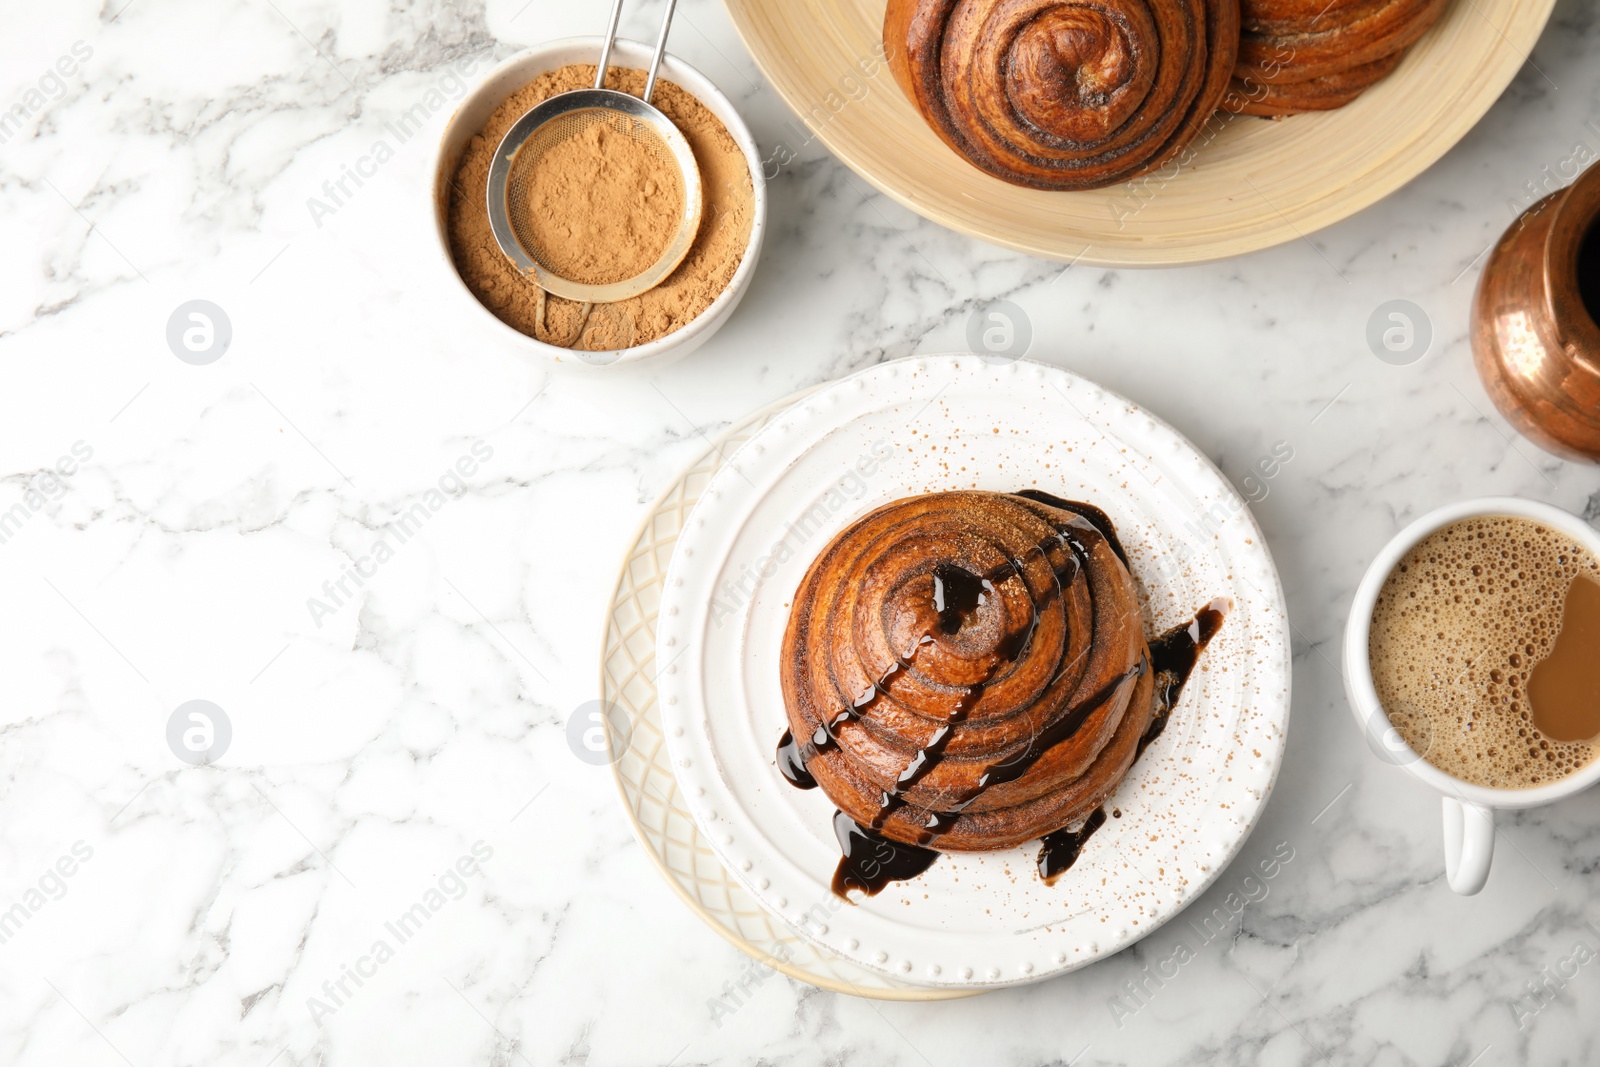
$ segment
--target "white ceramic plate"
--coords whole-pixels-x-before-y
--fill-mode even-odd
[[[668,569],[657,630],[657,680],[668,749],[688,807],[718,856],[760,904],[808,939],[866,968],[935,987],[982,988],[1032,981],[1084,965],[1152,932],[1208,886],[1243,844],[1270,792],[1286,738],[1290,680],[1288,625],[1276,572],[1249,510],[1213,465],[1178,433],[1131,403],[1065,371],[1026,361],[993,364],[974,356],[933,356],[884,363],[815,391],[757,433],[713,476],[683,531]],[[944,855],[923,875],[851,905],[834,898],[829,885],[839,856],[825,794],[791,788],[775,770],[775,748],[785,725],[777,657],[792,595],[809,564],[830,538],[863,513],[896,498],[957,487],[1007,491],[1035,488],[1094,504],[1109,514],[1129,554],[1151,635],[1180,623],[1217,596],[1230,597],[1235,606],[1191,679],[1171,721],[1106,804],[1121,813],[1093,836],[1075,866],[1050,888],[1035,873],[1037,845],[997,853]]]
[[[752,414],[712,440],[706,452],[685,468],[650,509],[622,566],[606,623],[601,672],[601,699],[623,714],[605,717],[609,753],[624,807],[641,846],[668,884],[691,909],[715,931],[756,960],[791,977],[831,991],[876,999],[923,1001],[969,996],[981,991],[932,988],[858,966],[801,937],[755,902],[718,858],[688,810],[668,753],[655,684],[655,634],[665,574],[680,534],[708,481],[750,436],[800,398],[792,395]]]

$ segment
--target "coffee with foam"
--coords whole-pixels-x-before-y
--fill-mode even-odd
[[[1509,516],[1482,516],[1464,520],[1434,532],[1411,549],[1389,574],[1376,601],[1370,630],[1369,653],[1375,690],[1391,723],[1412,749],[1440,770],[1464,781],[1495,788],[1527,788],[1557,781],[1591,762],[1600,752],[1600,738],[1560,742],[1539,731],[1527,684],[1534,668],[1555,649],[1573,581],[1600,581],[1600,560],[1572,538],[1533,521]]]

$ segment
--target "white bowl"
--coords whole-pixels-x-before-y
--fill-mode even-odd
[[[654,341],[614,351],[579,351],[546,344],[507,325],[483,305],[460,278],[450,253],[447,229],[449,183],[467,143],[483,128],[492,112],[512,94],[543,73],[573,63],[597,63],[603,40],[599,35],[559,39],[531,48],[501,63],[466,95],[443,131],[435,161],[432,194],[439,251],[457,293],[517,343],[534,353],[558,359],[571,357],[593,364],[622,364],[684,355],[703,344],[727,319],[744,294],[758,259],[765,225],[766,191],[761,159],[749,129],[728,98],[702,73],[670,53],[663,58],[661,76],[688,91],[714,113],[743,151],[749,169],[754,196],[751,235],[742,260],[726,288],[689,324]],[[614,66],[648,69],[652,48],[642,43],[618,38],[610,60]]]

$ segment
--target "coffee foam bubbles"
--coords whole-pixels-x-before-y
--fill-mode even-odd
[[[1566,595],[1574,579],[1585,574],[1600,581],[1600,561],[1569,537],[1529,520],[1504,515],[1467,519],[1434,532],[1410,550],[1386,578],[1374,609],[1368,645],[1375,689],[1393,727],[1414,751],[1448,774],[1468,782],[1496,788],[1526,788],[1562,779],[1600,755],[1593,743],[1552,741],[1535,729],[1527,697],[1527,681],[1533,667],[1551,651],[1561,627]]]

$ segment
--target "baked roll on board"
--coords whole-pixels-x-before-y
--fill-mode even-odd
[[[1448,0],[1242,0],[1242,35],[1237,66],[1223,109],[1240,113],[1273,117],[1341,107],[1394,70],[1409,48],[1440,18]]]
[[[1046,189],[1090,189],[1117,184],[1164,165],[1191,141],[1220,104],[1235,65],[1239,41],[1239,0],[1099,0],[1089,3],[1054,0],[889,0],[884,25],[885,52],[897,81],[935,132],[952,148],[982,170],[1015,184]]]

